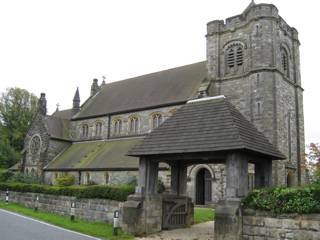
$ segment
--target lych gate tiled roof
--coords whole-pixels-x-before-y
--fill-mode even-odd
[[[176,114],[164,122],[160,127],[156,129],[147,136],[142,143],[134,147],[128,153],[128,155],[135,156],[183,153],[210,152],[232,150],[247,150],[264,155],[269,158],[276,159],[283,159],[286,157],[274,147],[263,134],[256,129],[253,124],[248,121],[235,107],[224,98],[202,99],[200,101],[193,101],[183,106],[177,110]]]
[[[196,95],[202,81],[207,75],[206,62],[200,62],[194,64],[188,65],[141,76],[121,81],[111,83],[103,85],[98,93],[84,103],[79,113],[73,117],[74,119],[79,118],[83,118],[119,112],[130,111],[152,107],[177,103],[184,103],[194,96]]]

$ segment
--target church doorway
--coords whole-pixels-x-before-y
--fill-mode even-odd
[[[203,168],[199,170],[196,176],[196,205],[204,205],[210,203],[212,200],[212,177],[210,173],[206,168]]]
[[[286,179],[287,183],[287,187],[293,187],[295,185],[294,182],[294,173],[291,171],[289,171],[287,175],[287,181]]]

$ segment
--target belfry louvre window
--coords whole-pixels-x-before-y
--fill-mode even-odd
[[[226,59],[227,65],[230,68],[234,68],[234,67],[243,65],[244,54],[243,47],[243,46],[239,44],[234,44],[236,45],[232,45],[228,48],[227,53]]]
[[[152,127],[153,129],[159,127],[161,124],[163,120],[162,115],[158,113],[156,115],[155,113],[152,117]]]
[[[234,49],[232,48],[230,49],[229,49],[227,57],[227,63],[229,68],[230,68],[234,67],[235,63],[235,59],[233,58],[235,58]]]
[[[130,123],[129,128],[130,133],[137,133],[138,131],[138,129],[139,121],[137,117],[131,117],[130,120],[129,125]]]
[[[243,63],[243,49],[242,47],[238,47],[236,53],[236,62],[238,66],[241,66]]]
[[[120,135],[122,130],[122,120],[120,119],[118,119],[114,121],[114,134],[116,135]]]

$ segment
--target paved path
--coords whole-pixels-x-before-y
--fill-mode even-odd
[[[134,238],[137,240],[213,240],[214,228],[214,221],[209,221],[211,222],[207,222],[199,224],[194,225],[190,228],[178,229],[168,231],[164,231],[158,234],[151,235],[147,237],[143,238]]]
[[[42,222],[20,215],[3,210],[0,209],[0,239],[3,240],[97,240],[97,238],[92,237],[71,231]]]

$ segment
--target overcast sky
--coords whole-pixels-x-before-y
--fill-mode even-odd
[[[212,20],[223,19],[240,13],[249,5],[250,0],[136,0],[119,0],[115,1],[97,0],[56,0],[52,1],[40,0],[12,0],[8,1],[0,0],[0,92],[4,92],[9,87],[17,87],[24,88],[38,96],[43,92],[47,93],[48,108],[49,114],[54,111],[58,102],[61,109],[70,108],[76,87],[80,89],[81,103],[89,96],[92,79],[97,78],[102,82],[102,76],[106,76],[107,83],[152,72],[206,60],[206,23]],[[320,86],[318,73],[320,52],[319,41],[320,37],[317,17],[320,9],[318,0],[299,1],[287,0],[262,1],[256,0],[256,3],[272,3],[277,6],[281,15],[289,25],[294,27],[299,31],[301,62],[302,86],[305,90],[304,99],[306,143],[313,141],[320,142],[319,112]]]

